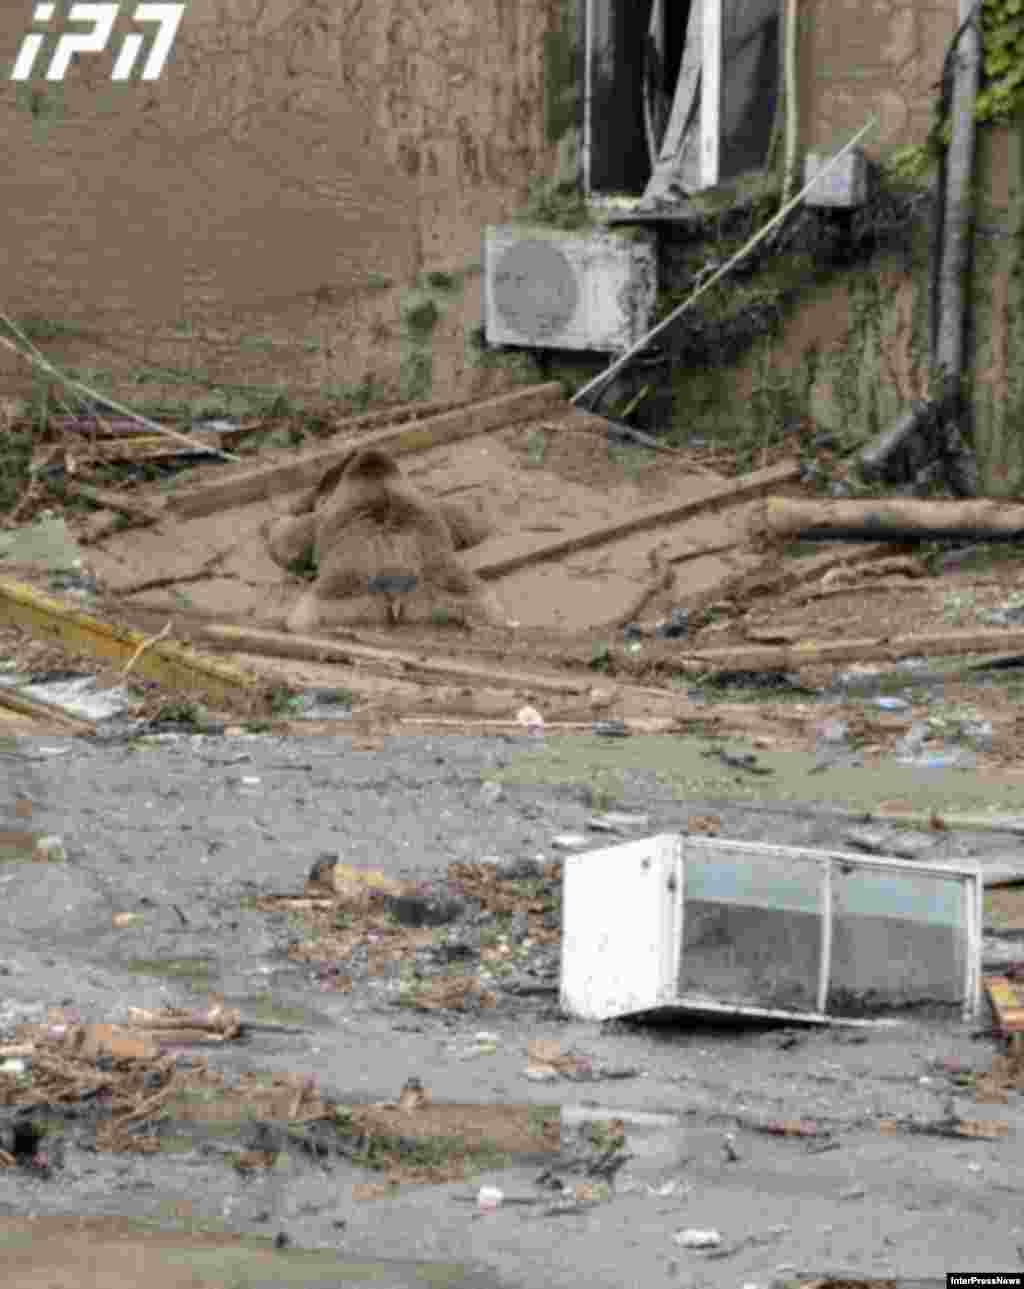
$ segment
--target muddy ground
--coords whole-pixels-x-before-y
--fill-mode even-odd
[[[810,809],[765,799],[728,806],[694,795],[641,753],[642,742],[616,743],[615,789],[597,783],[577,740],[401,736],[360,751],[349,736],[289,738],[244,734],[233,737],[174,736],[109,743],[61,738],[10,740],[3,756],[6,797],[32,801],[31,829],[62,836],[67,860],[40,864],[12,854],[2,866],[0,1015],[6,1028],[58,1014],[86,1021],[123,1021],[129,1007],[206,1006],[212,994],[257,1025],[245,1040],[178,1052],[180,1062],[202,1061],[243,1096],[253,1075],[313,1075],[320,1096],[350,1107],[397,1099],[409,1079],[418,1079],[435,1102],[500,1107],[535,1106],[539,1121],[561,1109],[563,1140],[587,1114],[623,1119],[628,1160],[576,1204],[559,1203],[538,1178],[555,1165],[542,1140],[478,1158],[459,1181],[386,1185],[387,1175],[344,1153],[282,1149],[271,1168],[238,1167],[240,1139],[177,1135],[154,1153],[96,1151],[81,1123],[67,1125],[49,1145],[51,1168],[0,1167],[3,1254],[20,1286],[116,1284],[191,1285],[437,1284],[475,1286],[759,1286],[797,1273],[845,1270],[860,1276],[937,1276],[950,1269],[1011,1270],[1024,1258],[1021,1093],[1009,1090],[1002,1104],[977,1104],[971,1074],[990,1069],[998,1046],[972,1023],[912,1020],[891,1031],[804,1030],[682,1023],[656,1028],[569,1022],[558,1013],[557,981],[541,970],[522,993],[522,972],[492,979],[493,1004],[462,1011],[422,1011],[403,998],[397,963],[371,976],[353,956],[346,990],[293,950],[311,934],[303,917],[261,904],[259,896],[302,894],[311,864],[324,855],[418,881],[435,881],[451,862],[557,860],[556,836],[578,832],[595,844],[689,826],[695,816],[716,816],[721,836],[839,847],[854,823],[823,804]],[[1010,833],[906,833],[930,859],[1016,855],[1020,844]],[[586,1057],[596,1078],[527,1078],[528,1044],[547,1039]],[[1006,1133],[991,1140],[931,1137],[906,1127],[952,1116],[1005,1122]],[[596,810],[645,814],[611,835],[592,830]],[[811,1136],[775,1136],[756,1130],[768,1120],[813,1120]],[[687,1229],[717,1229],[722,1243],[701,1251],[673,1240]],[[496,1184],[506,1200],[495,1212],[477,1211],[478,1189]],[[972,776],[945,770],[935,786],[950,793]],[[694,739],[677,739],[678,758],[700,754]],[[223,1232],[244,1235],[249,1243],[223,1243]],[[137,1229],[112,1218],[154,1222]],[[93,1257],[97,1279],[81,1269]]]
[[[822,644],[957,629],[1014,628],[1020,616],[1018,548],[890,548],[763,546],[749,528],[757,508],[750,498],[492,578],[519,628],[469,634],[442,627],[344,633],[355,655],[342,661],[244,652],[200,634],[204,622],[271,627],[298,591],[267,558],[256,534],[287,496],[135,529],[115,523],[105,541],[89,543],[82,507],[36,482],[20,519],[52,506],[59,522],[2,536],[45,546],[35,561],[0,570],[101,617],[223,653],[297,700],[308,687],[331,687],[349,708],[328,721],[252,722],[146,682],[128,719],[83,738],[0,709],[0,1046],[16,1045],[35,1024],[36,1055],[0,1073],[0,1255],[17,1287],[418,1285],[738,1288],[807,1276],[937,1277],[950,1270],[1010,1270],[1024,1262],[1021,1070],[1006,1069],[989,1021],[904,1015],[898,1028],[825,1030],[682,1021],[654,1026],[569,1021],[558,1008],[562,856],[668,830],[945,860],[977,858],[991,871],[1023,870],[1018,657],[901,658],[716,670],[686,665],[699,650]],[[489,519],[493,536],[466,557],[473,567],[666,500],[700,501],[750,468],[713,448],[674,455],[621,446],[556,414],[403,459],[416,483]],[[133,1009],[238,1012],[243,1032],[225,1042],[182,1042],[145,1061],[69,1054],[64,1044],[81,1024],[130,1021]],[[57,641],[44,624],[0,626],[0,661],[8,678],[103,666]],[[985,961],[1001,969],[1024,958],[1024,895],[1019,885],[986,895]],[[224,476],[229,467],[205,465],[189,479],[125,489],[135,501]],[[547,736],[525,733],[515,717],[525,703],[540,710]],[[755,467],[800,459],[808,444],[797,437]],[[864,822],[880,810],[914,812],[915,827]],[[124,687],[123,657],[99,676],[100,687]],[[30,1107],[46,1090],[64,1097],[59,1113]],[[372,900],[345,871],[378,873]],[[482,1186],[505,1193],[493,1212],[477,1207]],[[692,1248],[683,1233],[714,1230],[718,1240]],[[675,573],[666,585],[653,577],[652,552]],[[145,734],[144,719],[163,714],[163,734]],[[487,723],[516,731],[476,738]],[[663,629],[683,609],[689,629]]]

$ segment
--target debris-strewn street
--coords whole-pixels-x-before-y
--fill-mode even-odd
[[[0,7],[5,157],[0,314],[0,1289],[578,1289],[1022,1289],[1024,1258],[1024,448],[1021,381],[1023,1],[787,0],[196,1]]]
[[[680,799],[651,773],[627,770],[614,803],[556,780],[519,783],[558,742],[526,734],[502,740],[403,736],[357,751],[351,738],[167,735],[101,743],[68,738],[8,739],[2,765],[21,802],[22,832],[62,838],[63,852],[41,854],[10,841],[3,862],[0,1202],[12,1217],[117,1216],[276,1238],[277,1245],[214,1246],[207,1284],[231,1284],[243,1258],[252,1283],[337,1283],[302,1250],[333,1250],[347,1267],[389,1258],[446,1263],[452,1285],[765,1284],[805,1272],[889,1276],[1020,1265],[1022,1066],[981,1020],[972,1024],[907,1017],[891,1028],[823,1029],[682,1021],[654,1026],[573,1022],[558,1014],[559,856],[656,832],[715,826],[722,835],[822,847],[914,844],[933,861],[976,856],[999,864],[1016,845],[1008,834],[867,829],[826,807],[769,811]],[[385,1283],[414,1284],[415,1267],[378,1266]],[[120,1233],[162,1251],[165,1235]],[[986,953],[1004,949],[1020,941],[986,937]]]

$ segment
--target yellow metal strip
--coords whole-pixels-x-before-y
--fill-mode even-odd
[[[75,652],[116,664],[126,664],[138,652],[131,672],[175,691],[197,695],[215,705],[249,712],[264,707],[263,684],[253,676],[235,667],[163,639],[139,651],[148,638],[135,631],[99,620],[23,583],[0,578],[0,620],[25,628],[38,638],[50,640]]]

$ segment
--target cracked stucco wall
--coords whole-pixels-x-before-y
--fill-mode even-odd
[[[801,145],[809,150],[836,150],[874,114],[879,124],[864,144],[869,155],[877,156],[898,147],[921,143],[929,131],[936,86],[946,49],[958,23],[956,0],[920,4],[910,0],[806,0],[800,7],[799,44],[799,109]]]
[[[0,218],[9,267],[0,308],[20,318],[35,317],[47,353],[129,396],[181,393],[183,379],[288,388],[294,393],[371,389],[385,397],[410,384],[403,310],[429,274],[442,270],[450,279],[431,339],[429,396],[444,398],[487,393],[508,383],[503,371],[470,366],[464,336],[479,318],[481,240],[484,223],[504,221],[524,200],[528,180],[554,170],[557,140],[550,138],[544,71],[573,17],[566,0],[265,0],[191,0],[169,62],[158,82],[110,82],[113,53],[81,55],[60,85],[45,80],[49,44],[30,83],[0,82],[6,129],[2,144],[7,198]],[[11,68],[22,36],[32,28],[32,5],[17,3],[0,13],[0,66]],[[0,359],[2,392],[22,393],[31,376],[6,353]],[[111,48],[132,29],[126,4]]]

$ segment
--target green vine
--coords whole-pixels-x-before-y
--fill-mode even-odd
[[[1024,109],[1024,0],[982,0],[981,11],[982,64],[979,91],[975,107],[975,118],[979,123],[1006,124],[1015,119]],[[894,180],[912,183],[920,182],[943,156],[952,136],[949,112],[950,81],[937,98],[932,126],[925,144],[898,148],[886,161],[886,170]],[[943,75],[944,81],[951,72],[948,54]]]
[[[1004,123],[1014,118],[1024,107],[1024,0],[984,0],[981,12],[983,59],[981,87],[976,106],[977,121]]]

